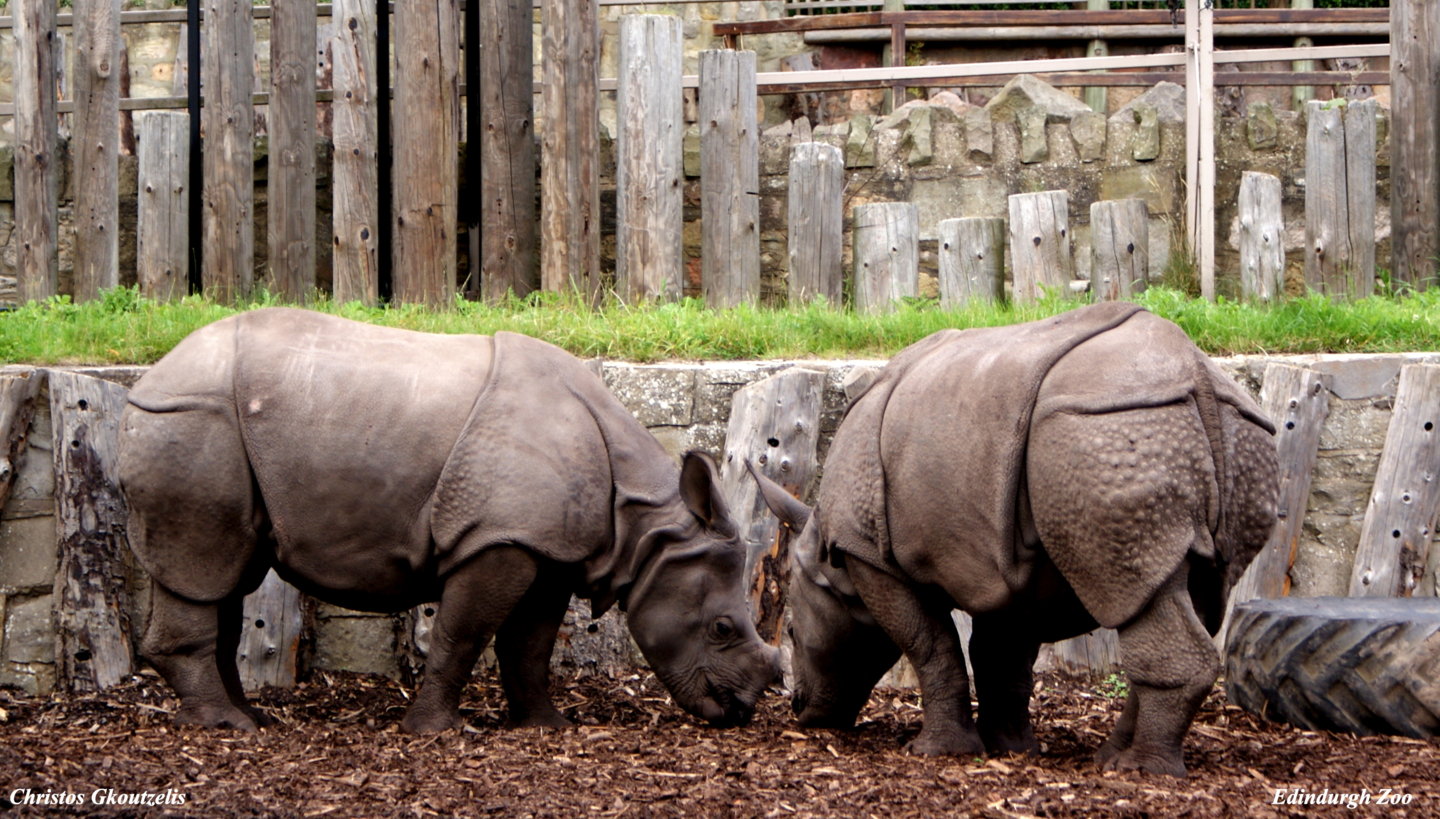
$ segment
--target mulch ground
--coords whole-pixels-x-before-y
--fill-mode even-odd
[[[1263,721],[1226,704],[1219,689],[1209,698],[1186,743],[1189,779],[1098,772],[1090,756],[1108,732],[1122,701],[1105,696],[1094,684],[1050,676],[1040,679],[1033,707],[1043,751],[1038,757],[920,759],[901,752],[901,743],[920,728],[919,697],[914,691],[879,690],[854,731],[805,730],[793,722],[782,696],[770,695],[749,727],[721,731],[706,728],[676,709],[652,676],[557,680],[557,703],[581,726],[567,730],[505,730],[500,690],[493,674],[482,677],[466,694],[466,730],[427,738],[404,735],[397,727],[410,692],[393,681],[359,675],[321,672],[294,690],[266,690],[256,702],[280,723],[255,734],[175,727],[170,720],[177,703],[160,679],[145,674],[98,696],[30,700],[0,691],[0,809],[18,794],[80,794],[86,805],[18,808],[19,815],[134,815],[352,817],[453,816],[917,816],[1434,816],[1440,813],[1440,745],[1433,741],[1311,732]],[[182,807],[96,806],[89,801],[95,792],[183,796]],[[1312,794],[1369,794],[1358,807],[1273,804],[1297,790]]]

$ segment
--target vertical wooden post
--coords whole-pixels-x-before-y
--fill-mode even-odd
[[[543,127],[541,146],[541,272],[543,289],[554,292],[575,290],[592,303],[598,302],[602,286],[600,264],[599,138],[598,90],[599,29],[597,0],[542,0],[543,36]]]
[[[760,289],[759,234],[759,175],[755,52],[751,51],[705,50],[700,53],[700,90],[699,105],[701,156],[702,280],[706,303],[714,309],[758,302]]]
[[[1214,240],[1214,205],[1215,165],[1213,8],[1212,3],[1187,0],[1185,13],[1187,59],[1186,78],[1187,169],[1186,178],[1188,196],[1187,235],[1199,273],[1202,297],[1213,301],[1215,297]]]
[[[487,301],[500,301],[510,293],[525,295],[538,287],[536,208],[536,157],[534,139],[533,80],[533,12],[531,0],[471,0],[480,3],[480,43],[466,45],[480,48],[480,77],[483,126],[480,133],[467,136],[472,150],[478,145],[482,167],[480,186],[482,228],[479,265],[482,293]]]
[[[617,292],[628,301],[679,299],[682,292],[683,262],[682,166],[683,100],[681,89],[683,46],[681,21],[678,17],[659,15],[628,15],[621,18],[617,99],[618,134],[617,191]]]
[[[946,309],[957,308],[970,302],[993,303],[1004,301],[1003,264],[1006,228],[1004,219],[996,217],[963,217],[939,222],[939,282],[941,306]]]
[[[254,88],[252,7],[248,0],[205,0],[204,45],[201,68],[205,93],[202,119],[205,138],[203,157],[203,286],[205,294],[222,303],[230,303],[250,293],[254,275],[253,178],[253,92]]]
[[[315,286],[316,184],[315,152],[316,110],[316,4],[307,0],[272,0],[271,69],[271,94],[269,108],[270,159],[268,219],[268,261],[272,286],[279,297],[294,304],[308,301]]]
[[[1289,595],[1291,581],[1289,573],[1297,554],[1308,502],[1320,435],[1328,414],[1329,402],[1328,377],[1308,368],[1272,363],[1265,368],[1261,388],[1261,403],[1265,413],[1276,425],[1275,442],[1279,472],[1278,521],[1265,545],[1231,591],[1227,603],[1227,615],[1238,604],[1258,597],[1273,598]],[[1223,628],[1217,642],[1223,646],[1226,632]]]
[[[265,686],[288,688],[296,685],[299,649],[306,627],[301,592],[283,580],[272,569],[257,590],[246,596],[243,602],[240,639],[237,654],[237,664],[243,687],[247,690],[256,690]]]
[[[56,673],[62,685],[75,692],[98,691],[116,684],[132,671],[132,656],[124,565],[124,536],[128,513],[117,484],[115,468],[119,422],[127,390],[113,383],[74,373],[48,371],[56,481],[56,522],[59,557],[54,586],[56,619]]]
[[[328,44],[334,70],[333,137],[333,227],[332,296],[337,304],[357,301],[371,306],[378,301],[378,235],[379,213],[377,168],[378,146],[376,119],[377,97],[375,55],[376,7],[370,0],[337,0],[334,5],[335,33]]]
[[[1084,102],[1094,111],[1108,117],[1108,97],[1107,88],[1103,86],[1086,87],[1083,91]],[[1086,57],[1105,57],[1110,56],[1107,41],[1100,39],[1090,40],[1087,46]],[[1087,10],[1107,10],[1111,7],[1109,0],[1087,0],[1086,5]]]
[[[1242,297],[1267,302],[1279,300],[1284,294],[1285,257],[1281,183],[1278,177],[1269,174],[1247,171],[1242,174],[1238,203],[1240,235],[1239,245]]]
[[[1440,514],[1440,482],[1434,477],[1440,460],[1440,366],[1415,364],[1402,366],[1392,415],[1355,557],[1349,591],[1351,597],[1411,597],[1426,569],[1429,549]]]
[[[1126,298],[1143,290],[1148,280],[1148,208],[1142,199],[1127,199],[1095,202],[1091,206],[1091,290],[1096,300],[1116,300]]]
[[[119,285],[118,233],[119,227],[118,160],[120,146],[119,109],[123,46],[120,37],[120,0],[97,0],[80,6],[75,13],[75,107],[71,153],[75,185],[74,299],[77,303],[97,298],[101,290]]]
[[[1013,299],[1017,304],[1041,299],[1048,290],[1064,296],[1069,294],[1069,286],[1074,277],[1074,268],[1068,231],[1068,193],[1061,190],[1009,196],[1009,243],[1011,251],[1013,276]]]
[[[59,54],[56,45],[56,4],[51,0],[14,0],[11,6],[15,24],[15,141],[14,161],[16,265],[20,302],[43,300],[56,294],[58,283],[58,121],[56,99]]]
[[[1315,86],[1305,86],[1297,85],[1292,88],[1292,110],[1299,111],[1304,109],[1308,102],[1314,99],[1315,93]],[[1291,71],[1302,72],[1314,71],[1316,67],[1316,60],[1294,60],[1291,65]],[[1296,9],[1314,9],[1314,0],[1290,0],[1290,7]],[[1295,39],[1292,47],[1299,48],[1313,47],[1314,41],[1309,37],[1302,36]]]
[[[753,578],[752,603],[762,638],[775,644],[781,635],[783,590],[787,587],[788,541],[783,536],[777,519],[767,511],[757,483],[748,473],[746,462],[799,498],[805,498],[818,472],[817,448],[825,375],[818,371],[792,367],[739,390],[733,396],[721,473],[722,487],[747,551],[746,578]]]
[[[140,117],[138,130],[137,277],[141,292],[147,297],[161,301],[178,299],[186,294],[189,251],[189,174],[190,170],[189,115],[183,112],[164,112],[154,111]]]
[[[458,34],[459,18],[456,0],[413,0],[395,10],[396,68],[393,165],[395,182],[393,283],[395,301],[440,306],[450,303],[456,287],[455,242],[456,238],[458,182],[458,87],[459,69]]]
[[[1315,100],[1307,104],[1306,177],[1306,281],[1315,290],[1343,297],[1361,298],[1374,293],[1374,251],[1376,103],[1371,99],[1335,108]]]
[[[1392,0],[1390,7],[1392,60],[1391,168],[1404,170],[1392,174],[1392,268],[1396,281],[1423,288],[1440,282],[1440,4],[1429,0]]]
[[[825,143],[803,142],[792,147],[789,171],[788,221],[789,305],[798,306],[816,298],[824,298],[831,307],[840,308],[843,298],[843,212],[845,181],[844,157],[841,149]]]
[[[854,210],[853,234],[854,250],[854,289],[855,309],[862,313],[884,313],[893,311],[898,300],[918,295],[918,211],[914,203],[878,203],[858,206]]]

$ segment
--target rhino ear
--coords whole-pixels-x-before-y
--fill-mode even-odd
[[[811,515],[813,510],[790,494],[784,487],[764,475],[747,459],[745,463],[747,469],[758,485],[764,502],[781,523],[797,533],[803,530]]]
[[[715,463],[708,454],[693,450],[685,453],[680,478],[680,492],[683,500],[689,510],[706,528],[728,537],[736,534],[736,528],[730,516],[727,503],[721,488]]]

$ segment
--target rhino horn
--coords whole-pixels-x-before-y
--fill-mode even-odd
[[[762,474],[747,458],[745,464],[747,469],[759,486],[763,500],[767,506],[783,524],[797,533],[803,530],[810,517],[813,510],[795,497],[781,485]]]

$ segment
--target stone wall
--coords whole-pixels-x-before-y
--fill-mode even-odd
[[[1313,367],[1331,376],[1330,414],[1322,435],[1304,533],[1292,574],[1294,595],[1344,595],[1374,475],[1389,422],[1399,367],[1408,362],[1440,363],[1440,353],[1421,354],[1219,358],[1220,365],[1250,391],[1257,392],[1266,364],[1275,361]],[[51,603],[57,552],[52,495],[54,481],[48,400],[42,395],[11,497],[0,517],[0,685],[44,693],[54,685],[54,630]],[[820,449],[822,459],[846,404],[845,386],[882,362],[803,361],[636,365],[606,361],[601,369],[609,387],[674,457],[693,447],[722,453],[732,395],[742,387],[792,365],[820,370],[826,377]],[[315,626],[307,652],[309,668],[354,670],[396,676],[409,674],[404,651],[406,621],[400,616],[366,614],[320,604],[313,610]],[[558,666],[584,671],[617,673],[640,664],[615,612],[592,624],[586,606],[575,606],[567,619],[555,661]],[[124,384],[133,383],[143,368],[97,368],[86,372]],[[146,597],[139,571],[131,569],[136,630],[143,623]],[[1433,549],[1431,566],[1417,594],[1438,594],[1435,568],[1440,549]]]

